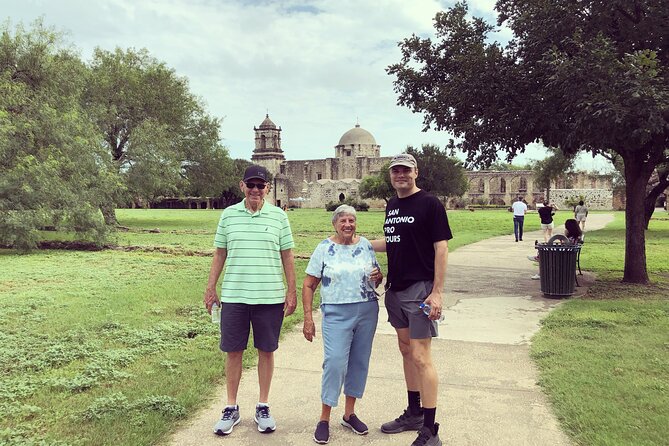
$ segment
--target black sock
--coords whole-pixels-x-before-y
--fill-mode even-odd
[[[431,432],[434,434],[434,424],[436,412],[436,408],[423,408],[424,420],[424,426],[429,427]]]
[[[416,391],[407,391],[408,397],[408,406],[410,414],[415,415],[420,415],[420,392]]]

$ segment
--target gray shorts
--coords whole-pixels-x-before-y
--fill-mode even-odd
[[[284,315],[284,304],[269,304],[251,305],[239,303],[227,303],[223,302],[221,308],[221,332],[220,349],[225,352],[232,352],[245,350],[247,346],[251,327],[253,328],[254,347],[259,350],[267,352],[272,352],[278,349],[278,343]]]
[[[409,328],[410,339],[422,339],[438,336],[438,324],[427,317],[418,306],[425,300],[432,290],[433,281],[420,281],[414,283],[405,289],[400,291],[396,291],[391,288],[387,290],[385,297],[385,304],[388,315],[388,320],[395,329]]]

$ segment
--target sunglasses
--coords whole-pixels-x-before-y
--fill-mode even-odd
[[[246,182],[245,184],[248,189],[252,189],[256,188],[259,190],[263,190],[268,185],[265,183],[252,183]]]

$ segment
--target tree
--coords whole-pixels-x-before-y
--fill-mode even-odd
[[[416,181],[417,186],[437,196],[446,197],[460,197],[468,190],[468,181],[464,173],[464,169],[461,161],[456,158],[447,156],[438,146],[430,144],[423,144],[420,149],[416,149],[408,145],[406,152],[412,155],[416,158],[419,168],[419,175]]]
[[[535,180],[538,186],[546,190],[546,201],[550,201],[550,191],[551,183],[563,176],[568,175],[573,172],[574,160],[574,156],[566,156],[560,151],[554,148],[548,148],[551,155],[542,160],[535,161],[531,167],[535,174]]]
[[[409,145],[405,152],[414,156],[417,160],[419,173],[417,180],[417,186],[435,195],[443,197],[454,196],[462,196],[468,188],[468,181],[464,174],[464,169],[461,162],[457,159],[449,156],[437,146],[430,144],[423,144],[419,150]],[[378,174],[370,176],[364,178],[359,189],[362,198],[375,198],[384,199],[387,203],[395,194],[390,179],[388,162],[383,166]]]
[[[364,177],[360,185],[359,190],[361,198],[366,199],[383,199],[386,203],[396,194],[390,182],[389,167],[389,162],[384,164],[379,172],[375,175]]]
[[[174,195],[183,190],[201,191],[222,193],[227,184],[220,175],[230,171],[227,154],[219,144],[219,121],[207,115],[202,104],[189,90],[187,79],[177,76],[174,71],[151,56],[146,49],[138,50],[118,48],[112,52],[96,48],[91,64],[84,102],[98,128],[102,142],[110,155],[116,172],[124,179],[129,200],[150,201],[160,195]],[[106,202],[102,208],[107,224],[116,224],[114,206],[123,199],[117,196],[115,201]],[[207,187],[206,178],[218,180]]]
[[[646,197],[644,201],[644,213],[645,229],[648,229],[649,224],[653,214],[659,197],[669,186],[669,163],[662,163],[657,166],[646,187]],[[603,154],[604,157],[610,160],[614,167],[613,179],[614,189],[625,189],[625,174],[624,163],[621,157],[614,152],[606,154]],[[669,154],[666,155],[669,159]]]
[[[232,172],[227,178],[229,182],[227,188],[224,188],[220,194],[224,207],[240,202],[245,197],[239,186],[239,182],[243,177],[245,169],[252,163],[244,159],[234,159],[232,162]]]
[[[513,38],[504,46],[487,38],[495,28],[480,18],[468,18],[465,2],[435,16],[436,41],[414,35],[400,43],[402,60],[388,68],[388,73],[397,77],[394,82],[399,104],[423,114],[425,127],[451,131],[458,140],[457,147],[466,153],[468,162],[485,166],[497,159],[499,151],[505,152],[507,161],[524,151],[528,143],[540,141],[569,155],[582,151],[599,154],[611,151],[620,156],[624,163],[626,190],[626,240],[624,282],[647,283],[644,223],[644,208],[648,181],[656,167],[669,162],[669,53],[666,38],[669,33],[669,9],[665,0],[632,0],[553,2],[538,0],[498,0],[498,25],[506,24],[513,31]]]
[[[75,232],[81,237],[101,242],[107,233],[98,207],[119,187],[118,178],[108,170],[110,159],[100,147],[92,124],[80,104],[80,94],[85,81],[85,67],[74,52],[65,45],[60,34],[37,21],[27,30],[21,25],[11,28],[8,21],[0,30],[0,243],[25,250],[35,247],[39,237],[39,228],[48,227]]]

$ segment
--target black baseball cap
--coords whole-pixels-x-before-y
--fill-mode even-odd
[[[247,167],[244,173],[243,181],[245,182],[251,179],[256,178],[267,182],[269,177],[269,173],[265,167],[258,165],[252,165]]]

